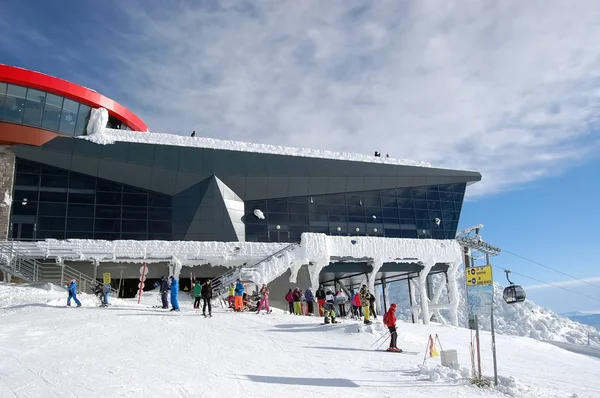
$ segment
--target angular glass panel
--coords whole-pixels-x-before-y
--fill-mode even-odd
[[[440,200],[440,193],[436,191],[428,191],[427,194],[427,200],[433,200],[437,201]]]
[[[45,92],[29,88],[27,91],[27,96],[25,106],[25,112],[23,120],[23,124],[25,124],[37,127],[41,126],[42,116],[42,112],[46,96]]]
[[[383,211],[381,207],[366,207],[365,210],[365,214],[368,219],[379,219],[383,217]]]
[[[328,213],[328,209],[327,205],[321,204],[312,204],[314,205],[309,205],[309,213],[314,214],[320,214],[327,215]]]
[[[398,209],[396,208],[383,208],[383,217],[386,218],[390,217],[393,218],[398,218]]]
[[[310,196],[309,199],[309,204],[326,204],[327,202],[327,196],[325,195],[316,195],[314,196]]]
[[[328,218],[328,220],[330,224],[334,224],[347,223],[348,219],[347,216],[343,215],[329,215]]]
[[[74,134],[76,136],[87,135],[86,129],[87,127],[91,111],[91,109],[88,105],[80,104],[77,117],[77,121]]]
[[[319,226],[311,225],[310,230],[310,232],[317,233],[323,233],[325,234],[329,231],[329,227],[325,226]]]
[[[49,130],[58,131],[60,126],[61,114],[62,106],[64,98],[53,94],[47,93],[47,94],[44,106],[43,118],[42,123],[42,127]]]
[[[458,184],[453,184],[452,187],[453,192],[458,193],[464,193],[465,191],[466,184],[464,183],[456,183]]]
[[[349,207],[352,206],[360,206],[364,205],[364,199],[363,195],[357,194],[347,194],[346,197],[346,203]],[[342,202],[338,204],[345,204]],[[330,203],[332,203],[331,200],[330,198]]]
[[[36,202],[38,199],[38,192],[37,190],[33,191],[27,190],[15,190],[13,194],[13,200],[16,202],[21,201],[25,199],[27,201],[32,201]]]
[[[331,195],[327,195],[327,203],[329,204],[344,205],[345,203],[345,199],[344,194],[335,194]],[[359,202],[355,203],[358,204],[358,203]]]
[[[25,105],[26,93],[27,89],[25,87],[8,84],[7,89],[4,107],[4,120],[9,122],[18,123],[22,122],[24,113]]]
[[[66,170],[50,166],[44,164],[43,166],[42,164],[42,169],[41,173],[44,175],[58,175],[68,177],[69,172]]]
[[[17,158],[16,166],[17,170],[17,172],[34,173],[39,173],[41,170],[41,165],[40,163],[28,161],[20,158]]]
[[[401,231],[398,229],[385,229],[384,232],[385,237],[394,238],[400,238],[401,236]]]
[[[433,210],[441,210],[441,202],[437,201],[428,201],[428,209]]]
[[[95,178],[76,173],[71,173],[70,176],[69,187],[75,189],[88,189],[93,190],[96,186],[96,180]]]
[[[400,198],[404,198],[409,199],[413,197],[412,194],[412,189],[410,188],[399,188],[397,191],[397,197]]]
[[[379,191],[381,196],[392,197],[396,197],[397,193],[397,190],[395,189],[384,189],[386,190],[381,190]]]
[[[441,192],[439,193],[441,201],[454,201],[454,195],[450,192]]]
[[[346,207],[348,216],[360,216],[364,217],[365,215],[365,208],[360,206],[348,206]],[[330,213],[333,214],[341,214],[337,213],[331,212],[331,205],[330,207]],[[344,214],[344,213],[340,213],[342,214]]]
[[[414,207],[414,201],[411,199],[398,199],[398,207],[402,208],[403,209],[413,209]]]
[[[348,222],[359,223],[364,223],[366,220],[367,219],[363,216],[348,216],[347,218]]]
[[[146,240],[146,234],[144,233],[122,233],[121,238],[123,240]]]
[[[431,219],[427,210],[415,210],[415,218],[417,219],[421,219],[426,220]]]
[[[290,214],[289,216],[289,220],[291,225],[308,225],[309,223],[309,219],[308,215],[304,214]]]
[[[98,179],[97,184],[97,189],[98,191],[111,192],[122,192],[122,185],[118,184],[102,179]]]
[[[412,191],[414,200],[415,199],[426,199],[427,193],[427,191],[421,190],[416,190],[416,189]]]
[[[383,207],[391,207],[396,208],[398,207],[398,203],[396,197],[381,196],[381,202]]]
[[[441,207],[443,211],[454,211],[455,209],[455,204],[454,202],[450,202],[444,201],[442,202],[441,203]]]
[[[401,230],[401,237],[404,238],[416,239],[418,237],[417,232],[416,230]]]
[[[172,203],[172,200],[170,196],[162,195],[151,192],[149,192],[149,206],[162,207],[171,207]]]
[[[65,98],[64,100],[60,122],[59,131],[66,134],[73,135],[74,133],[78,115],[79,103],[69,99]]]
[[[94,206],[90,204],[79,204],[69,203],[68,206],[67,213],[69,217],[87,217],[94,218]]]

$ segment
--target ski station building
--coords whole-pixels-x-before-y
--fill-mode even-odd
[[[466,187],[482,178],[477,172],[433,168],[427,163],[401,159],[267,145],[149,132],[145,123],[130,110],[88,88],[33,71],[0,64],[0,267],[4,280],[62,283],[76,277],[84,289],[107,276],[121,297],[133,297],[137,293],[141,266],[146,263],[145,291],[161,276],[174,275],[184,287],[194,278],[215,278],[214,287],[224,287],[238,278],[253,284],[269,283],[271,304],[286,309],[283,297],[290,287],[317,288],[319,284],[349,290],[366,283],[378,297],[382,285],[381,305],[387,306],[386,284],[406,279],[410,290],[412,316],[425,324],[442,309],[449,315],[448,322],[457,325],[457,289],[454,276],[462,260],[462,251],[455,238]],[[430,281],[433,274],[445,274],[445,282],[434,288]]]

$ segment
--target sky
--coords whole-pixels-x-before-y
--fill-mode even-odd
[[[469,187],[460,226],[484,224],[483,237],[494,245],[582,279],[597,278],[563,286],[594,298],[585,297],[514,275],[515,282],[531,286],[529,297],[557,311],[600,311],[600,257],[597,208],[600,186],[596,171],[600,165],[600,23],[600,3],[596,1],[417,1],[238,1],[121,1],[87,2],[64,0],[60,3],[35,0],[0,2],[0,62],[43,72],[95,89],[137,113],[153,131],[187,135],[193,130],[206,137],[370,154],[377,150],[395,157],[428,161],[435,166],[480,171],[483,180]],[[560,285],[573,279],[505,253],[493,260],[501,267]],[[499,269],[495,280],[504,279]]]

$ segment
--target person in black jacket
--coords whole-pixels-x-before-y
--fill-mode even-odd
[[[208,305],[208,309],[209,313],[208,316],[212,317],[211,311],[211,307],[212,291],[211,281],[207,280],[203,286],[202,285],[201,293],[203,301],[203,314],[206,318],[206,309]]]
[[[162,304],[162,308],[164,309],[168,309],[169,307],[168,301],[169,283],[166,277],[162,275],[160,283],[160,291]]]
[[[375,307],[375,303],[376,299],[374,294],[371,294],[369,298],[369,307],[370,313],[374,319],[377,319],[377,315]]]
[[[324,289],[321,285],[316,292],[315,296],[317,299],[318,306],[319,312],[319,316],[323,316],[323,305],[325,304],[326,298],[326,294]]]

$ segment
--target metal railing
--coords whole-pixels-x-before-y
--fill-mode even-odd
[[[67,285],[69,281],[74,279],[78,281],[78,288],[80,292],[93,293],[95,287],[99,282],[95,279],[84,273],[64,264],[54,263],[42,263],[35,258],[14,249],[12,241],[0,241],[0,269],[8,273],[12,276],[23,280],[27,282],[42,282],[53,283],[62,286]],[[111,287],[111,294],[116,294],[117,290]]]

